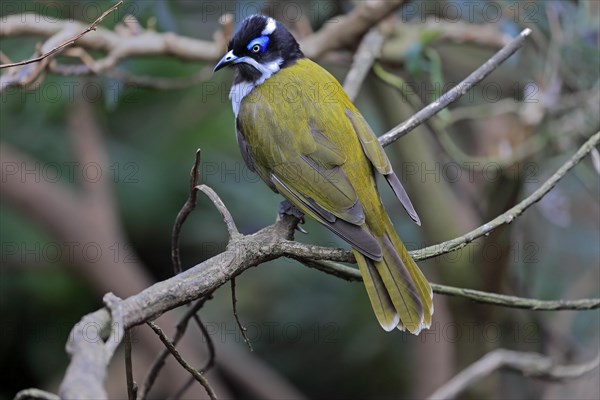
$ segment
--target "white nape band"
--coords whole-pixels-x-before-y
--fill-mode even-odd
[[[267,21],[266,27],[265,27],[261,33],[261,35],[270,35],[276,28],[276,22],[273,18],[269,17]]]

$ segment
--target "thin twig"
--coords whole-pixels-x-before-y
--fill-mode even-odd
[[[220,198],[213,189],[203,184],[195,187],[196,189],[202,191],[210,199],[221,214],[226,225],[231,240],[240,236],[239,232],[231,214]]]
[[[193,313],[193,317],[197,325],[200,329],[202,333],[206,340],[207,345],[209,354],[208,359],[204,367],[199,371],[204,374],[214,366],[215,359],[216,353],[214,343],[205,325],[200,318],[197,313]],[[173,396],[170,397],[171,400],[175,400],[180,399],[193,383],[195,378],[190,377]]]
[[[447,106],[461,97],[469,90],[485,78],[522,46],[525,40],[531,33],[530,29],[526,27],[520,34],[461,82],[438,99],[427,106],[415,114],[405,122],[395,127],[380,137],[379,140],[382,146],[386,146],[408,133],[436,114]]]
[[[469,299],[479,303],[496,305],[511,308],[527,309],[537,311],[553,311],[576,310],[582,311],[596,309],[600,308],[600,298],[596,298],[573,300],[544,300],[511,296],[463,288],[430,283],[434,293],[461,297]],[[362,277],[358,269],[331,261],[324,261],[306,260],[299,258],[294,258],[307,266],[349,281],[362,281]]]
[[[179,274],[182,270],[179,245],[179,239],[182,226],[189,215],[195,208],[197,200],[197,190],[195,189],[198,184],[198,175],[201,158],[201,150],[197,149],[196,151],[194,164],[190,173],[190,191],[189,196],[177,216],[173,227],[171,239],[171,253],[172,265],[175,275]]]
[[[0,69],[8,68],[18,66],[39,62],[46,58],[58,53],[65,49],[67,47],[72,45],[79,39],[89,32],[95,30],[98,24],[108,15],[114,11],[122,4],[123,4],[123,0],[121,0],[103,13],[100,17],[95,20],[90,26],[80,33],[74,37],[68,40],[53,48],[47,52],[37,57],[22,61],[13,63],[5,64],[0,65]]]
[[[199,148],[196,152],[195,161],[191,171],[190,184],[190,193],[188,198],[179,212],[176,218],[172,233],[171,248],[171,254],[173,267],[175,274],[179,274],[182,270],[180,258],[179,241],[180,232],[183,224],[191,212],[195,209],[197,202],[197,192],[200,191],[207,195],[221,214],[226,225],[230,238],[236,238],[240,236],[239,232],[231,214],[214,190],[203,184],[198,186],[199,176],[198,172],[201,160],[201,151]]]
[[[125,358],[126,377],[128,398],[130,400],[135,400],[137,395],[137,385],[133,378],[132,357],[131,334],[131,330],[127,329],[125,332],[124,342]]]
[[[423,260],[442,255],[461,248],[476,239],[486,235],[498,227],[510,223],[527,209],[545,196],[566,174],[570,170],[575,166],[600,143],[600,132],[597,132],[588,139],[571,158],[560,167],[550,178],[528,197],[504,213],[495,218],[489,222],[462,236],[442,243],[424,248],[416,251],[410,254],[417,260]]]
[[[215,358],[216,353],[214,343],[205,325],[200,318],[197,313],[193,313],[193,317],[197,325],[200,329],[207,342],[207,345],[209,354],[208,359],[204,367],[200,371],[201,373],[205,373],[214,366]],[[190,377],[177,391],[174,395],[169,398],[171,400],[175,400],[180,399],[193,383],[195,378]]]
[[[475,165],[488,165],[492,163],[496,164],[501,168],[506,168],[542,149],[550,140],[550,135],[535,135],[529,138],[520,146],[512,152],[510,156],[506,157],[474,156],[465,153],[454,141],[450,136],[446,128],[462,118],[482,118],[509,112],[516,112],[523,106],[508,98],[502,103],[494,103],[493,108],[486,104],[469,107],[464,107],[445,113],[444,117],[431,118],[426,125],[433,131],[447,154],[455,161]],[[417,109],[423,107],[421,100],[416,96],[410,96],[406,82],[402,78],[387,71],[379,64],[375,64],[372,71],[379,79],[398,90],[411,108]],[[456,114],[463,114],[456,119]]]
[[[155,323],[151,321],[146,321],[147,325],[151,327],[176,360],[179,362],[181,366],[185,369],[206,389],[207,393],[212,400],[216,400],[217,398],[216,394],[207,380],[202,374],[188,363],[180,354],[174,346],[172,342],[168,339],[161,329]]]
[[[212,64],[204,67],[194,74],[189,76],[168,78],[164,77],[140,75],[136,75],[120,69],[114,69],[106,71],[106,76],[121,81],[126,85],[138,88],[144,88],[158,90],[178,90],[187,89],[193,86],[198,85],[209,80],[212,76]]]
[[[205,325],[202,321],[197,313],[193,313],[192,316],[203,335],[206,340],[208,351],[208,359],[206,363],[200,370],[203,373],[205,373],[213,367],[215,362],[216,354],[214,343]]]
[[[190,173],[190,194],[184,205],[178,214],[172,232],[171,249],[172,263],[175,274],[179,274],[182,270],[179,245],[179,239],[182,226],[189,215],[195,208],[197,203],[197,194],[200,190],[209,197],[223,216],[231,237],[238,237],[239,233],[231,215],[217,194],[208,187],[204,185],[198,185],[199,177],[199,171],[201,160],[201,150],[197,149],[194,163]],[[209,358],[201,373],[205,372],[214,365],[215,351],[214,344],[206,328],[196,313],[210,296],[208,296],[202,301],[200,301],[185,314],[184,318],[178,323],[176,335],[173,342],[176,344],[185,332],[189,320],[192,316],[206,339],[209,352]],[[142,399],[146,395],[160,371],[168,353],[163,351],[157,358],[149,372],[143,386],[144,391]],[[193,381],[188,381],[176,393],[176,397],[181,396],[189,387]]]
[[[428,399],[453,399],[466,389],[484,378],[496,370],[502,368],[507,368],[521,373],[526,376],[531,376],[545,379],[558,380],[578,378],[596,369],[600,364],[600,354],[594,359],[586,363],[567,365],[558,365],[550,358],[537,353],[519,352],[502,349],[497,349],[488,353],[447,382],[430,395]]]
[[[15,396],[13,400],[60,400],[60,397],[56,394],[35,388],[30,388],[28,389],[24,389],[18,392]]]
[[[141,387],[138,391],[137,396],[137,400],[144,400],[152,387],[162,368],[169,353],[168,349],[164,349],[155,359],[148,371]],[[198,312],[208,299],[212,298],[212,292],[206,296],[198,300],[193,307],[189,308],[176,325],[176,331],[173,340],[173,344],[177,345],[186,331],[189,320]],[[204,374],[208,368],[207,366],[212,366],[211,360],[214,359],[214,345],[207,334],[209,341],[209,361],[205,367],[201,370]],[[204,333],[206,328],[201,325],[201,329]]]
[[[467,298],[479,303],[490,304],[512,308],[526,309],[536,311],[553,311],[576,310],[583,311],[596,309],[600,308],[600,298],[596,298],[572,300],[543,300],[505,295],[463,288],[454,287],[437,284],[431,284],[432,288],[435,293],[439,294],[455,296]]]
[[[250,351],[253,351],[253,348],[249,339],[246,333],[247,329],[243,325],[240,320],[237,312],[237,308],[236,285],[236,281],[234,276],[230,281],[231,285],[232,305],[234,317],[239,329],[241,332],[242,336]]]
[[[574,167],[588,154],[593,151],[600,142],[600,131],[588,139],[569,160],[562,165],[559,169],[534,192],[516,205],[499,216],[462,236],[434,245],[421,249],[409,252],[414,261],[420,261],[436,257],[461,249],[473,241],[488,234],[498,227],[510,223],[528,208],[540,200]],[[278,250],[288,256],[304,261],[311,257],[310,266],[324,270],[328,269],[328,261],[354,262],[354,257],[351,252],[340,249],[308,245],[291,241],[282,241],[277,244]]]

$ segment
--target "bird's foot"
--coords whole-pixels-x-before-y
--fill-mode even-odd
[[[299,225],[305,223],[304,214],[287,200],[283,200],[279,205],[278,208],[278,213],[280,218],[286,215],[290,215],[295,217],[299,220],[299,224],[294,228],[302,233],[307,234],[308,232],[303,228]]]

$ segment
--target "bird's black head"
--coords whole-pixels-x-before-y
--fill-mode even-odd
[[[262,82],[280,69],[290,65],[300,58],[304,57],[297,42],[288,30],[279,22],[272,18],[260,15],[252,15],[243,21],[228,44],[228,52],[215,67],[214,72],[226,66],[235,66],[239,73],[237,80],[258,83]]]

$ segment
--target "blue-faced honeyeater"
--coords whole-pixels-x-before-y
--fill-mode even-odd
[[[351,245],[376,317],[386,332],[396,328],[417,334],[424,328],[430,328],[433,309],[431,287],[409,254],[397,234],[381,201],[376,184],[376,173],[384,176],[410,217],[420,225],[419,218],[375,134],[334,77],[317,64],[306,58],[291,33],[279,22],[269,17],[253,15],[243,21],[228,44],[228,51],[215,67],[215,71],[228,66],[233,67],[236,71],[230,94],[233,107],[238,142],[243,158],[249,169],[257,173],[272,190],[280,194],[297,210],[312,217]]]

